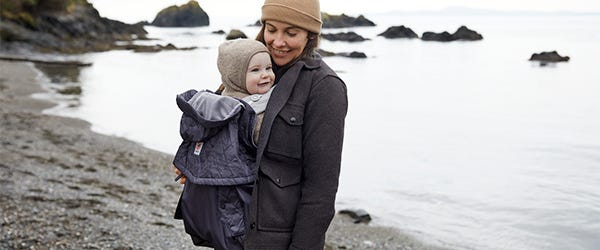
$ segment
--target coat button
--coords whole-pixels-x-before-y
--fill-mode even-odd
[[[290,120],[291,123],[295,123],[297,119],[295,117],[291,117]]]
[[[276,181],[277,183],[281,183],[281,179],[279,178],[277,178]]]

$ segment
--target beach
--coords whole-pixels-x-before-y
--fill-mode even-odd
[[[137,143],[121,138],[91,132],[89,123],[82,120],[43,114],[42,111],[56,105],[48,101],[32,98],[31,94],[45,91],[38,82],[39,72],[31,63],[0,61],[0,188],[0,207],[2,211],[0,249],[196,249],[185,232],[181,221],[172,218],[182,187],[173,181],[174,175],[170,167],[173,156],[146,148]],[[354,224],[349,217],[337,214],[328,232],[326,249],[439,249],[422,243],[394,229],[363,224]],[[142,124],[123,124],[123,126],[145,126]]]

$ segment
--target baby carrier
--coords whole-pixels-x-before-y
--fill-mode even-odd
[[[256,164],[256,146],[253,141],[253,130],[256,118],[255,112],[246,102],[230,97],[215,94],[207,90],[202,91],[190,90],[176,96],[177,105],[183,112],[180,124],[180,133],[183,140],[175,156],[173,163],[187,178],[175,212],[175,219],[182,219],[186,231],[191,237],[194,245],[212,247],[216,249],[243,249],[243,240],[245,235],[247,214],[251,198],[252,186],[255,180]]]

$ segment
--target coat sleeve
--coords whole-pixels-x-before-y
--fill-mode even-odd
[[[297,211],[290,249],[323,249],[326,232],[335,213],[335,199],[338,187],[344,131],[344,124],[348,103],[346,86],[340,79],[334,76],[328,76],[314,85],[308,97],[304,116],[303,139],[303,169],[302,196]]]

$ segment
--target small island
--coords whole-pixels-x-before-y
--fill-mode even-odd
[[[151,23],[151,25],[161,27],[191,27],[208,26],[210,23],[208,14],[202,9],[197,1],[192,0],[187,3],[183,5],[179,6],[174,5],[166,8],[162,10],[157,14],[155,18]]]
[[[421,38],[424,41],[430,41],[447,42],[460,40],[465,41],[473,41],[482,40],[483,36],[477,32],[468,28],[465,26],[461,26],[452,34],[446,31],[440,33],[430,32],[424,32]]]

